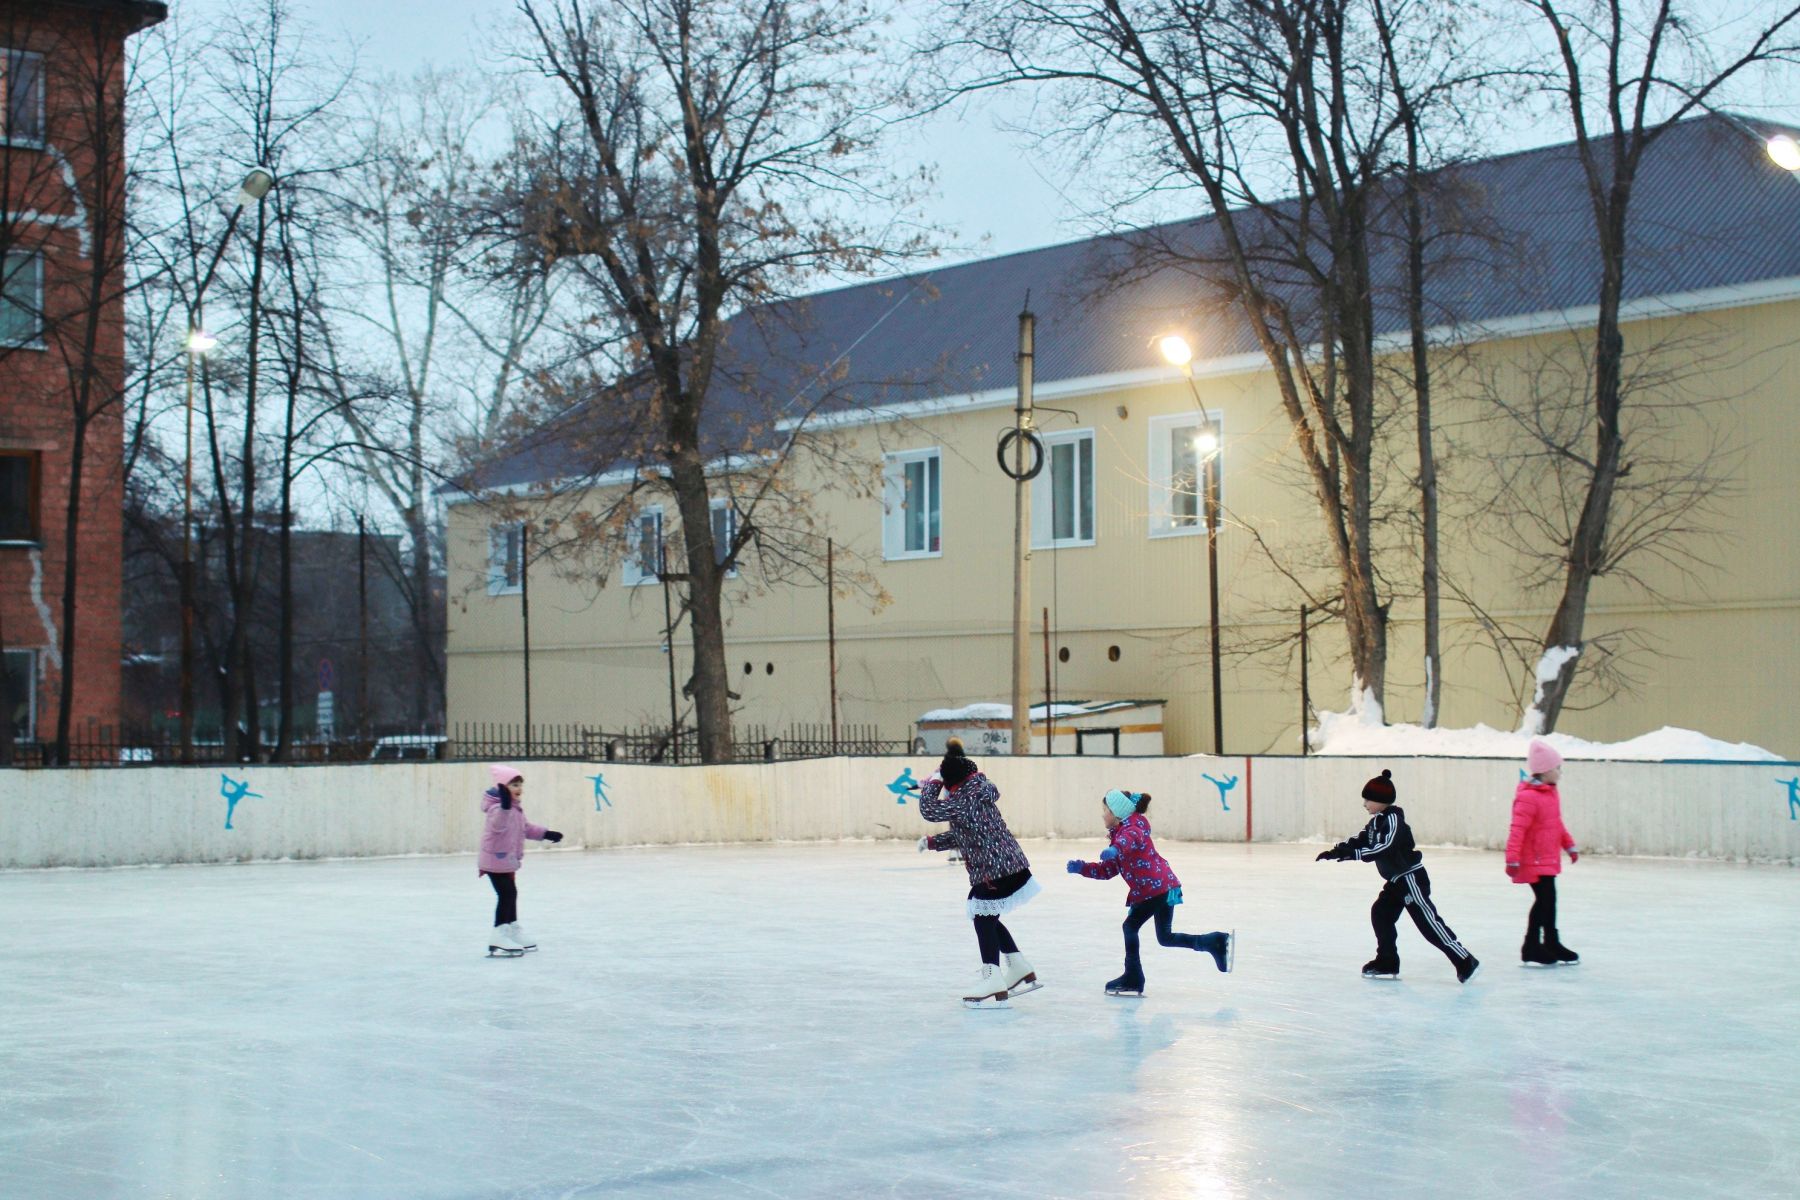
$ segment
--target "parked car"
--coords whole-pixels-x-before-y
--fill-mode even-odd
[[[375,743],[370,755],[370,760],[383,761],[408,761],[437,760],[444,757],[448,741],[447,737],[434,735],[398,735],[379,738]]]

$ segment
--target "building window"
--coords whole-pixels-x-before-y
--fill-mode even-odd
[[[886,455],[884,462],[884,517],[883,536],[884,558],[891,560],[940,556],[941,549],[941,451],[935,448]]]
[[[1222,425],[1218,414],[1189,413],[1154,418],[1150,420],[1149,473],[1149,532],[1152,537],[1180,536],[1205,532],[1205,505],[1206,487],[1220,487]]]
[[[0,345],[11,347],[35,347],[41,345],[43,333],[43,258],[38,254],[14,251],[7,253],[0,268]]]
[[[665,566],[665,552],[663,536],[663,515],[661,507],[652,507],[640,511],[633,520],[628,537],[627,553],[622,566],[622,582],[628,586],[660,582]]]
[[[7,649],[3,656],[4,678],[0,680],[0,718],[11,721],[14,740],[32,740],[35,736],[36,670],[36,655],[32,650]]]
[[[0,50],[0,91],[4,98],[3,118],[5,127],[0,128],[0,140],[9,145],[42,147],[45,135],[45,100],[42,56],[35,53],[12,50]]]
[[[16,543],[37,544],[39,540],[39,504],[40,456],[37,452],[7,451],[0,450],[0,543]]]
[[[1046,464],[1033,483],[1032,506],[1032,540],[1035,547],[1081,546],[1094,544],[1094,436],[1091,429],[1044,435]]]
[[[493,595],[517,594],[523,586],[524,525],[515,523],[493,527],[490,531],[490,546],[488,580],[488,594]]]
[[[710,506],[711,530],[714,547],[715,565],[723,564],[738,533],[738,515],[731,499],[714,499]],[[735,562],[727,573],[727,577],[736,577],[738,570]]]

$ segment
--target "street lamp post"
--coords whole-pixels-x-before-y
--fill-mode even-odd
[[[178,582],[181,613],[180,694],[180,757],[184,764],[193,760],[194,710],[193,649],[194,595],[192,543],[193,517],[193,456],[195,359],[215,347],[218,340],[205,331],[202,321],[204,294],[211,283],[243,209],[251,202],[260,202],[275,185],[275,176],[268,168],[255,167],[245,176],[229,213],[227,223],[206,270],[195,290],[190,309],[186,344],[185,417],[185,454],[183,492],[183,533],[181,569]]]
[[[1165,360],[1181,369],[1204,423],[1194,440],[1197,466],[1200,472],[1207,547],[1213,741],[1215,755],[1223,755],[1223,730],[1220,620],[1217,557],[1217,540],[1220,516],[1217,460],[1222,444],[1219,426],[1201,400],[1191,371],[1192,351],[1186,340],[1177,334],[1159,338],[1158,347]]]

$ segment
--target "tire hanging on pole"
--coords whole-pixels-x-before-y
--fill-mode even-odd
[[[1044,444],[1035,429],[1007,428],[1000,434],[997,444],[996,456],[1001,471],[1014,481],[1023,482],[1035,479],[1042,471],[1045,457]],[[1015,473],[1009,461],[1009,452],[1015,440],[1024,437],[1031,454],[1031,465],[1021,473]]]

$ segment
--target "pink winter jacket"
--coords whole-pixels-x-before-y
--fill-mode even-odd
[[[1554,784],[1528,779],[1518,784],[1513,805],[1511,827],[1506,848],[1505,863],[1519,863],[1519,871],[1511,876],[1515,883],[1529,884],[1543,877],[1561,874],[1561,851],[1575,849],[1576,843],[1562,823],[1559,792]]]
[[[542,840],[547,832],[546,827],[528,822],[519,803],[515,802],[510,809],[501,808],[501,798],[496,787],[482,794],[481,801],[486,820],[478,860],[478,873],[513,873],[520,868],[524,838]]]

